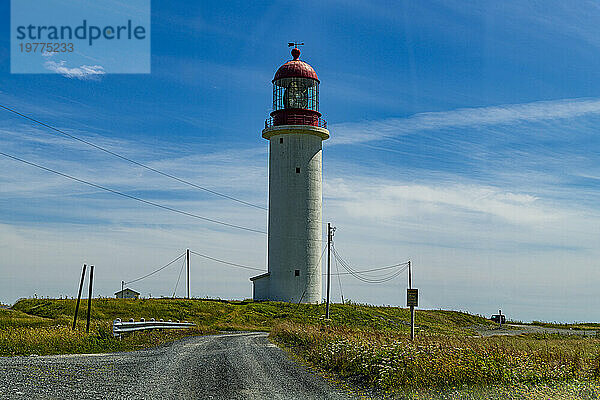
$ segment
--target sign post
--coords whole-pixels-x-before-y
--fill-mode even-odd
[[[407,291],[407,304],[410,308],[411,322],[411,328],[410,339],[414,341],[415,331],[415,307],[418,306],[418,289],[413,289],[409,288]]]
[[[409,287],[407,290],[407,306],[411,307],[410,308],[411,322],[410,341],[414,340],[415,332],[415,307],[418,306],[418,289],[412,289],[412,268],[411,261],[408,261],[408,268],[409,272],[408,276],[409,282]]]

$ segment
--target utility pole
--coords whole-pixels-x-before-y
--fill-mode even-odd
[[[187,298],[190,299],[190,251],[188,248],[186,251],[187,275],[187,280],[186,278],[187,286]]]
[[[330,269],[331,253],[331,243],[333,234],[330,222],[327,225],[327,231],[328,239],[327,246],[328,250],[327,269],[327,274],[326,305],[326,309],[325,318],[329,320],[330,314],[329,310],[330,306],[330,285],[331,273]]]
[[[411,324],[410,341],[414,340],[415,332],[415,307],[412,303],[410,306]],[[408,264],[409,274],[409,289],[412,289],[412,273],[411,262],[409,259]]]
[[[89,294],[88,295],[87,320],[86,327],[86,333],[89,333],[90,320],[91,314],[92,291],[93,283],[93,275],[94,267],[92,264],[90,267]]]
[[[123,294],[124,288],[124,281],[121,281],[122,290],[121,291],[121,298],[124,298],[124,292]]]
[[[412,289],[412,275],[411,262],[409,259],[408,264],[408,268],[409,272],[408,276],[409,284],[409,289]]]
[[[72,330],[75,330],[76,326],[76,322],[80,303],[82,288],[83,286],[86,269],[86,264],[83,264],[83,268],[79,287],[78,294],[75,311],[73,323]]]

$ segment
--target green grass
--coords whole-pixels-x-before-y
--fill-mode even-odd
[[[199,325],[215,330],[255,330],[268,331],[274,326],[281,322],[287,321],[304,324],[319,324],[324,314],[324,305],[296,304],[273,302],[230,301],[170,299],[143,299],[139,300],[117,299],[94,299],[92,309],[92,321],[111,321],[117,318],[125,319],[156,318],[191,321]],[[408,309],[393,307],[347,304],[331,304],[331,325],[342,326],[380,331],[408,332],[410,317]],[[495,326],[492,322],[481,317],[460,312],[436,310],[418,310],[417,315],[418,329],[429,334],[474,335],[471,326],[478,325]],[[13,309],[33,316],[42,317],[65,322],[71,320],[75,309],[75,300],[67,299],[24,299],[14,304]],[[81,320],[85,319],[87,301],[82,301],[78,317]]]
[[[548,399],[559,400],[590,400],[600,398],[600,383],[596,381],[584,381],[572,380],[565,382],[552,382],[544,384],[501,384],[479,385],[457,387],[406,389],[395,392],[388,397],[398,400],[478,400],[484,399],[489,400],[544,400]]]
[[[0,309],[0,356],[27,355],[35,354],[39,355],[81,353],[92,353],[133,350],[161,344],[185,336],[212,333],[216,332],[203,326],[182,330],[175,330],[160,332],[137,332],[126,335],[121,341],[113,338],[111,320],[97,315],[92,318],[89,333],[85,333],[85,307],[80,307],[79,319],[76,330],[72,330],[72,315],[68,314],[70,301],[74,312],[74,301],[66,300],[35,300],[31,301],[26,300],[16,304],[13,309]],[[28,311],[21,311],[20,307]],[[82,302],[82,306],[87,303]]]
[[[115,351],[128,351],[162,344],[185,336],[206,334],[215,332],[207,331],[200,327],[184,330],[176,330],[161,332],[138,332],[132,333],[119,340],[113,338],[110,324],[94,322],[91,326],[90,333],[86,333],[84,324],[79,325],[77,330],[73,331],[70,325],[61,325],[30,327],[11,327],[0,329],[0,355],[4,356],[25,355],[38,355],[84,353],[99,353]]]
[[[8,309],[0,309],[0,329],[3,329],[11,327],[17,328],[24,327],[32,327],[49,326],[54,325],[57,323],[52,319],[42,317],[33,315],[30,315],[20,311]]]
[[[87,307],[87,299],[81,302],[78,314],[78,328],[75,332],[70,329],[75,308],[76,301],[71,299],[24,299],[19,301],[10,309],[0,309],[0,355],[56,354],[101,352],[136,349],[159,344],[187,335],[214,333],[220,331],[268,331],[284,321],[309,326],[317,326],[323,323],[324,305],[295,304],[268,302],[167,299],[142,299],[138,300],[101,298],[92,300],[91,329],[89,334],[84,333]],[[347,303],[349,304],[331,304],[331,321],[327,321],[328,325],[346,327],[372,332],[408,332],[410,316],[407,309],[391,307],[380,307]],[[420,331],[432,335],[449,335],[468,336],[473,334],[472,325],[494,325],[483,318],[459,312],[420,310],[417,314]],[[121,341],[115,340],[111,333],[111,322],[117,318],[127,320],[131,318],[186,320],[196,323],[197,327],[190,330],[155,332],[140,332],[125,335]]]
[[[331,305],[331,320],[323,320],[324,305],[295,304],[271,302],[165,299],[126,300],[122,299],[93,299],[91,333],[85,334],[86,299],[81,303],[76,332],[70,329],[76,300],[62,299],[23,299],[8,310],[0,308],[0,355],[86,353],[131,350],[158,345],[184,336],[207,334],[223,331],[250,330],[271,331],[271,338],[302,361],[318,369],[333,379],[391,394],[399,399],[556,398],[572,399],[587,398],[581,393],[600,394],[600,338],[535,334],[513,337],[476,338],[472,326],[497,327],[494,323],[484,318],[460,312],[436,310],[417,310],[417,341],[408,341],[410,315],[408,309],[346,303]],[[139,332],[126,335],[120,341],[112,338],[111,323],[116,318],[188,320],[197,324],[196,328],[186,330]],[[522,393],[515,398],[509,393]]]
[[[361,386],[372,387],[385,392],[402,392],[408,389],[423,390],[427,388],[439,388],[486,387],[493,385],[500,387],[512,387],[574,381],[597,382],[600,375],[600,339],[593,338],[534,335],[511,337],[502,336],[482,338],[422,334],[413,342],[409,341],[406,334],[398,332],[368,332],[358,329],[330,326],[312,327],[290,323],[282,323],[271,332],[271,337],[303,360],[323,371],[345,381],[349,380]]]

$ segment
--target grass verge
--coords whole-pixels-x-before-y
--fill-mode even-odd
[[[91,333],[84,334],[87,300],[83,300],[78,315],[78,328],[75,332],[70,329],[75,308],[75,299],[22,299],[9,310],[0,309],[0,355],[13,355],[83,353],[128,350],[155,345],[187,335],[207,334],[222,331],[268,331],[283,321],[310,326],[320,324],[325,305],[296,304],[269,302],[233,301],[170,299],[135,299],[93,299],[91,319]],[[381,307],[347,303],[349,304],[331,304],[332,325],[373,332],[408,333],[410,316],[407,309],[392,307]],[[467,336],[472,334],[471,325],[494,325],[483,318],[460,312],[419,310],[418,314],[419,330],[432,335],[450,335]],[[120,341],[113,339],[111,331],[111,322],[117,318],[126,319],[133,318],[187,320],[198,324],[196,329],[158,332],[139,332],[127,335]]]
[[[405,334],[386,332],[373,332],[343,327],[298,325],[293,323],[282,323],[271,331],[272,339],[315,367],[340,379],[350,381],[360,386],[374,388],[381,392],[401,392],[414,389],[437,388],[441,391],[449,388],[527,385],[543,385],[549,383],[579,381],[597,382],[600,372],[600,340],[595,338],[565,338],[541,335],[531,336],[478,338],[435,335],[421,335],[414,342],[410,342]]]

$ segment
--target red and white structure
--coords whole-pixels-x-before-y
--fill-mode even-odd
[[[278,69],[273,80],[273,110],[266,122],[261,136],[269,141],[269,215],[268,238],[268,272],[252,278],[254,300],[267,300],[291,302],[318,303],[322,301],[321,264],[322,234],[322,141],[329,138],[329,132],[319,110],[319,80],[315,71],[308,63],[299,60],[300,50],[294,46],[291,53],[293,58]]]

